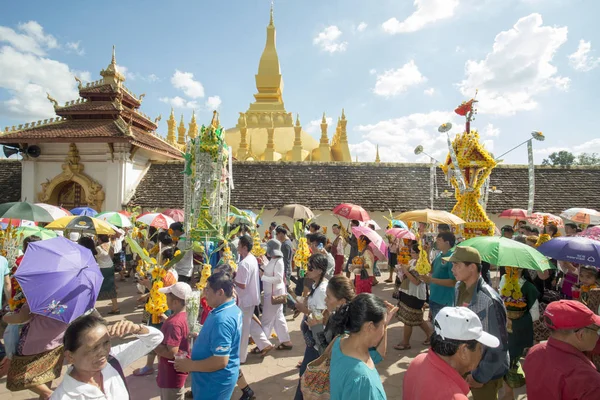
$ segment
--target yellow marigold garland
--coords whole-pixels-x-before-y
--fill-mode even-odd
[[[426,275],[430,273],[432,268],[428,257],[427,252],[422,249],[421,241],[419,239],[419,257],[416,264],[415,269],[419,274],[420,275]]]
[[[521,290],[521,286],[519,282],[519,277],[518,268],[506,266],[506,271],[504,284],[500,291],[503,299],[506,306],[519,307],[526,307],[526,303]]]
[[[258,233],[255,233],[253,237],[253,246],[251,252],[257,258],[262,256],[265,255],[266,251],[262,248],[261,243],[260,237],[259,237]]]
[[[301,237],[298,242],[298,248],[294,256],[294,262],[296,267],[302,269],[306,270],[308,262],[308,258],[310,257],[310,252],[306,237]]]
[[[152,288],[150,291],[150,299],[146,304],[145,308],[152,316],[152,323],[156,324],[160,323],[160,318],[168,309],[165,294],[159,292],[160,288],[165,287],[162,278],[168,273],[162,267],[156,266],[151,272],[153,280]]]
[[[204,290],[207,284],[207,280],[211,275],[212,271],[212,267],[210,264],[206,263],[202,267],[200,280],[196,286],[199,290]]]

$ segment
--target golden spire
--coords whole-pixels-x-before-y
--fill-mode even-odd
[[[111,62],[106,69],[101,70],[100,75],[102,76],[105,83],[120,85],[124,80],[125,82],[125,77],[118,71],[116,63],[116,59],[115,46],[113,45]]]
[[[175,134],[176,128],[176,122],[173,109],[172,107],[170,116],[167,121],[168,129],[167,138],[167,142],[173,146],[176,142]]]
[[[181,145],[183,145],[185,144],[185,140],[186,130],[184,123],[184,118],[182,113],[180,123],[178,130],[178,138],[177,143]]]
[[[380,163],[381,162],[379,152],[379,147],[377,143],[376,148],[376,156],[375,161],[376,163]]]
[[[292,149],[292,161],[303,161],[302,158],[302,127],[299,118],[299,114],[297,114],[296,122],[294,128],[295,138]]]
[[[249,111],[263,111],[274,112],[281,111],[285,112],[282,96],[283,88],[283,81],[280,68],[279,60],[276,48],[276,31],[273,18],[273,5],[271,5],[270,21],[267,27],[267,37],[265,46],[259,64],[258,72],[255,78],[258,93],[254,95],[256,101],[251,105]]]
[[[327,125],[326,116],[324,112],[320,126],[321,126],[321,136],[319,146],[319,161],[326,162],[331,161],[331,150],[329,145],[329,141],[327,133],[328,123]]]
[[[237,158],[243,161],[247,158],[249,154],[249,150],[247,140],[247,133],[248,129],[247,126],[246,117],[244,113],[240,113],[240,117],[238,121],[238,125],[240,130],[240,144],[238,148]]]
[[[191,122],[190,121],[188,132],[188,136],[191,140],[192,139],[196,138],[198,135],[198,126],[196,121],[195,112],[194,110],[193,112]]]

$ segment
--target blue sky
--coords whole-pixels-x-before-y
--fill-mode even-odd
[[[324,111],[335,121],[345,107],[352,153],[362,161],[373,161],[378,143],[382,160],[404,162],[425,161],[425,157],[412,154],[415,146],[423,143],[425,151],[441,160],[447,151],[445,137],[437,132],[437,125],[447,121],[454,122],[453,134],[462,129],[463,121],[451,111],[479,89],[479,113],[474,124],[487,147],[497,155],[528,138],[531,130],[543,131],[547,141],[535,143],[537,163],[554,150],[600,152],[600,140],[593,117],[600,107],[600,29],[593,17],[600,14],[600,3],[580,0],[275,0],[277,44],[285,86],[283,97],[288,111],[298,113],[305,130],[318,137],[317,122]],[[46,90],[61,102],[77,98],[74,74],[89,80],[99,79],[99,71],[109,63],[113,43],[117,49],[117,61],[127,77],[126,85],[136,93],[147,93],[141,110],[152,116],[163,115],[159,133],[166,134],[166,119],[173,104],[178,120],[183,113],[187,124],[194,108],[201,122],[209,122],[212,107],[218,106],[224,127],[234,127],[239,111],[245,111],[256,92],[254,78],[264,44],[270,4],[269,0],[141,1],[120,2],[108,0],[101,3],[74,1],[31,1],[13,2],[0,16],[0,128],[54,116],[45,95]],[[526,163],[526,148],[522,148],[505,157],[505,163]]]

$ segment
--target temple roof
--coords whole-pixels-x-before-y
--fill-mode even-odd
[[[178,159],[182,158],[181,152],[154,134],[145,131],[135,126],[129,126],[122,118],[116,120],[108,119],[82,120],[68,120],[64,119],[6,133],[0,135],[0,143],[7,144],[57,142],[68,142],[81,141],[111,143],[116,142],[129,142],[134,145]]]
[[[123,85],[125,78],[117,69],[114,48],[111,63],[99,73],[104,79],[84,85],[79,78],[75,78],[78,82],[80,98],[69,102],[61,106],[49,93],[47,99],[53,104],[55,112],[58,117],[21,125],[0,131],[0,143],[10,144],[56,142],[88,141],[95,142],[128,142],[133,145],[177,159],[183,159],[180,151],[155,134],[157,123],[138,109],[145,95],[136,96]]]
[[[328,210],[343,202],[359,204],[369,211],[391,211],[398,212],[429,207],[429,188],[430,166],[425,164],[373,163],[348,163],[244,162],[236,161],[233,165],[233,176],[235,188],[231,194],[231,203],[242,209],[277,209],[286,204],[297,203],[305,205],[314,210]],[[600,208],[600,193],[597,189],[600,181],[600,167],[582,167],[566,169],[536,166],[535,175],[536,187],[535,210],[557,214],[571,207]],[[165,163],[153,163],[135,191],[129,205],[138,205],[144,208],[183,208],[183,162]],[[487,212],[496,214],[508,208],[526,208],[528,195],[528,170],[526,166],[501,166],[494,168],[489,182],[503,193],[489,193]],[[441,169],[436,168],[436,180],[438,195],[445,190],[452,192]],[[455,202],[453,197],[447,200],[440,196],[433,202],[436,209],[451,210]]]

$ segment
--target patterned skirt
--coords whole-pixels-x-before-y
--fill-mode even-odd
[[[424,313],[422,308],[424,304],[425,300],[420,300],[413,296],[408,295],[404,292],[400,292],[400,298],[398,304],[398,308],[397,317],[404,325],[409,326],[417,326],[421,325],[424,321]]]
[[[11,361],[7,377],[7,388],[11,391],[18,391],[27,389],[50,382],[59,377],[60,377],[64,356],[62,345],[54,349],[43,353],[32,355],[15,355]]]

